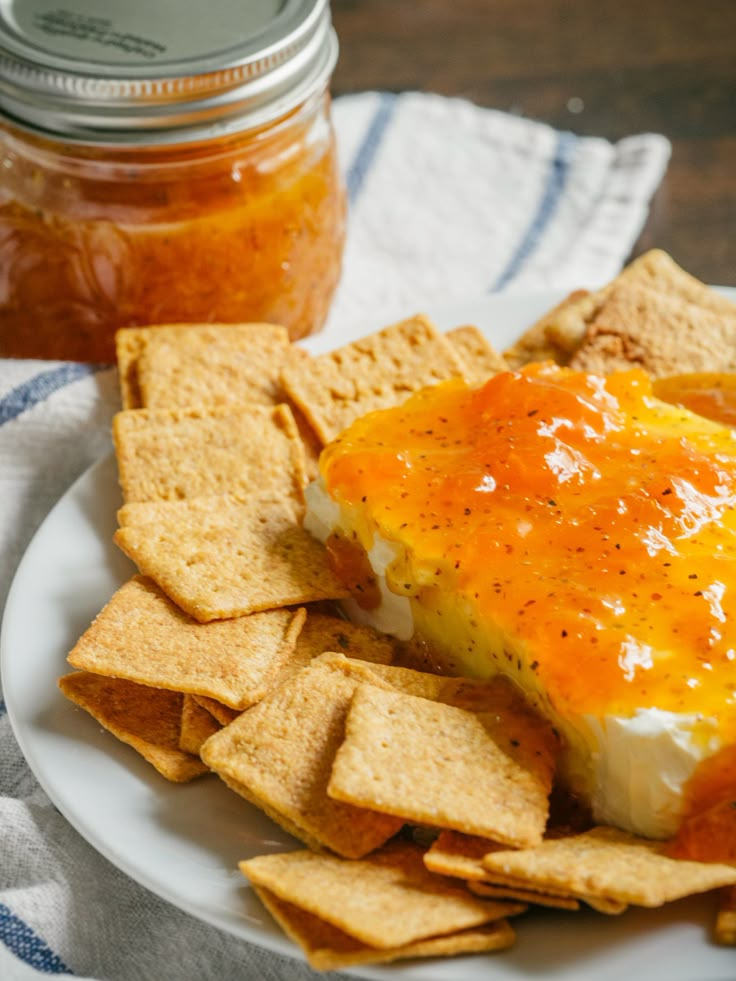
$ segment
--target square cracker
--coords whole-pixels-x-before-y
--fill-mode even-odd
[[[589,324],[606,295],[605,289],[594,292],[582,289],[573,291],[529,327],[513,345],[503,351],[503,357],[509,367],[515,369],[529,362],[552,360],[559,364],[567,364],[574,351],[582,339]]]
[[[117,514],[121,525],[113,538],[123,551],[180,607],[200,622],[234,617],[283,606],[344,597],[347,592],[327,567],[324,547],[300,525],[300,515],[289,500],[250,498],[245,502],[231,495],[194,498],[184,501],[128,504]]]
[[[579,910],[580,906],[580,900],[563,896],[559,896],[515,886],[495,884],[476,880],[470,880],[467,885],[471,892],[480,897],[498,900],[512,900],[545,907],[574,911]]]
[[[207,739],[221,728],[220,724],[211,713],[197,703],[193,696],[185,694],[183,698],[180,726],[179,747],[182,751],[198,756],[202,745]]]
[[[510,876],[518,883],[540,891],[561,892],[582,899],[592,905],[598,898],[616,903],[655,907],[685,896],[736,883],[736,867],[715,863],[702,863],[669,858],[664,852],[667,843],[645,840],[610,827],[597,827],[579,835],[547,840],[533,848],[519,852],[503,851],[486,855],[482,860],[491,881],[497,871],[507,882]]]
[[[289,497],[301,505],[306,478],[304,450],[291,412],[285,405],[267,406],[253,404],[234,407],[147,410],[142,409],[119,412],[113,419],[113,436],[123,496],[126,502],[173,500],[221,493],[256,494]]]
[[[462,377],[465,366],[452,344],[424,316],[418,315],[333,351],[311,359],[294,359],[284,368],[281,381],[288,395],[302,411],[321,440],[327,444],[358,417],[372,410],[395,406],[419,389],[453,377]]]
[[[267,692],[293,648],[306,615],[305,610],[275,609],[223,621],[203,624],[188,616],[148,578],[136,576],[117,591],[69,653],[68,660],[73,667],[154,687],[211,697],[234,709],[241,710],[259,701]]]
[[[714,931],[714,938],[716,942],[723,945],[736,946],[736,887],[732,886],[721,890],[719,897],[719,904]]]
[[[687,372],[732,371],[736,368],[736,304],[732,304],[730,315],[724,312],[707,309],[676,296],[670,296],[642,286],[619,286],[611,291],[591,322],[581,343],[570,361],[570,368],[589,372],[606,373],[636,366],[643,368],[655,377]]]
[[[622,901],[594,895],[574,894],[564,888],[557,888],[548,886],[538,889],[521,877],[505,874],[495,871],[487,873],[485,880],[472,880],[479,885],[481,881],[487,884],[514,891],[514,895],[520,896],[523,892],[530,891],[542,893],[546,896],[562,899],[572,899],[581,901],[597,911],[607,915],[619,915],[628,908],[628,904]]]
[[[559,748],[559,741],[550,723],[534,711],[514,684],[500,675],[486,680],[437,675],[395,665],[376,664],[370,668],[370,673],[377,676],[394,688],[407,694],[440,702],[476,713],[494,742],[517,763],[534,774],[547,791],[551,791]]]
[[[445,829],[441,831],[424,856],[424,862],[428,869],[434,873],[463,879],[467,881],[484,879],[488,874],[481,861],[485,855],[498,850],[505,850],[505,846],[485,838]]]
[[[93,716],[97,722],[119,739],[133,748],[163,776],[172,782],[185,782],[206,772],[207,768],[199,758],[182,751],[179,746],[180,726],[183,696],[179,693],[150,688],[126,681],[108,678],[82,671],[68,674],[59,679],[59,687],[65,696]]]
[[[424,867],[421,849],[413,843],[397,840],[360,860],[350,861],[334,856],[305,851],[265,855],[239,863],[240,870],[256,886],[267,889],[281,900],[291,903],[372,947],[390,949],[431,937],[446,935],[494,921],[524,911],[524,905],[484,901],[473,896],[460,884],[432,874]]]
[[[241,710],[233,709],[216,700],[206,696],[193,695],[192,698],[199,706],[205,710],[218,722],[221,727],[227,725],[241,714]]]
[[[143,405],[138,378],[138,361],[145,345],[148,328],[124,328],[117,331],[115,335],[116,358],[117,364],[120,390],[123,409],[137,409]]]
[[[345,740],[336,755],[327,792],[336,799],[399,817],[406,821],[462,831],[520,848],[541,842],[547,821],[549,786],[499,748],[477,714],[457,707],[406,694],[383,690],[369,684],[357,687],[345,725]]]
[[[452,329],[445,334],[467,367],[463,375],[470,384],[478,384],[483,382],[500,371],[508,370],[508,366],[500,353],[496,351],[483,334],[476,326],[468,325]]]
[[[124,408],[169,408],[199,405],[219,405],[246,402],[273,404],[280,401],[279,375],[290,347],[287,328],[272,324],[251,323],[247,324],[174,324],[122,329],[116,333],[116,345]]]
[[[443,830],[424,855],[424,863],[430,871],[464,879],[470,889],[478,895],[499,899],[512,899],[533,904],[573,910],[580,908],[578,899],[548,891],[533,890],[523,884],[519,885],[510,877],[502,882],[496,879],[492,882],[487,881],[488,873],[483,864],[483,858],[490,853],[506,850],[505,846],[476,836],[467,835],[453,831]],[[619,903],[615,908],[609,902],[603,912],[620,912],[624,907]]]
[[[643,288],[716,313],[733,316],[733,303],[679,267],[669,255],[661,250],[655,249],[643,254],[629,264],[613,281],[593,292],[580,290],[573,293],[532,325],[513,346],[503,353],[511,368],[528,362],[551,359],[567,365],[584,338],[589,325],[593,322],[612,291],[619,288],[624,292],[633,289]]]
[[[345,719],[356,682],[337,666],[319,659],[271,692],[267,697],[210,739],[202,748],[202,757],[209,767],[236,788],[245,788],[249,800],[261,805],[291,832],[310,844],[316,840],[322,846],[348,857],[359,857],[380,846],[401,827],[403,821],[330,799],[326,790],[335,753],[343,738]]]
[[[353,623],[339,617],[307,609],[306,620],[299,634],[294,648],[283,667],[279,680],[284,680],[326,652],[332,652],[375,664],[390,664],[398,653],[399,643],[393,637],[380,633],[369,626]]]
[[[447,935],[417,941],[397,947],[381,949],[367,945],[327,922],[281,899],[264,887],[253,887],[265,906],[287,935],[301,947],[311,967],[320,971],[331,971],[363,964],[386,963],[402,959],[447,956],[503,950],[513,945],[516,934],[505,919]]]
[[[368,664],[358,660],[345,667],[344,660],[334,653],[323,657],[338,666],[342,665],[357,680],[376,685],[376,679],[403,693],[447,704],[476,713],[494,742],[514,761],[533,774],[542,786],[551,792],[560,743],[550,723],[535,712],[513,683],[501,676],[483,680],[439,675],[393,664],[374,663]]]
[[[300,632],[293,650],[289,654],[273,683],[273,687],[283,683],[326,652],[339,658],[343,655],[365,666],[366,672],[375,664],[384,665],[391,662],[400,644],[394,638],[380,633],[369,626],[356,624],[338,617],[308,609],[306,622]],[[208,704],[208,708],[222,721],[222,714]],[[371,680],[376,681],[375,675],[369,674]]]

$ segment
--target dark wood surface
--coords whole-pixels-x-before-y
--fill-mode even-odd
[[[649,130],[667,135],[674,148],[667,175],[653,202],[650,216],[631,257],[654,245],[666,250],[685,268],[707,282],[736,285],[736,0],[541,0],[332,0],[333,19],[342,48],[332,86],[335,95],[367,89],[422,90],[468,98],[476,103],[533,118],[576,133],[614,139]]]

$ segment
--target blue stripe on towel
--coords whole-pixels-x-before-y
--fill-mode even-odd
[[[53,393],[71,383],[105,368],[103,365],[69,362],[57,367],[41,372],[10,391],[0,401],[0,426],[11,421],[34,406],[50,397]]]
[[[577,140],[573,134],[564,132],[559,134],[556,150],[540,202],[532,221],[506,267],[491,288],[492,292],[502,289],[520,272],[523,266],[538,244],[558,205],[566,185]]]
[[[18,917],[4,904],[0,903],[0,939],[14,955],[27,964],[39,971],[49,974],[73,973],[64,963],[28,925]]]
[[[382,92],[379,98],[379,103],[362,141],[346,174],[346,184],[348,197],[350,204],[354,204],[361,191],[366,177],[374,161],[379,148],[384,138],[397,104],[397,99],[394,93]]]

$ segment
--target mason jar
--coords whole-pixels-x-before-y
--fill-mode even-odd
[[[9,0],[0,10],[0,356],[114,362],[114,334],[118,327],[170,323],[265,321],[285,325],[294,340],[322,327],[339,277],[345,226],[345,198],[338,167],[328,87],[338,51],[327,0],[211,0],[207,3],[162,0],[66,0],[63,9],[38,0]]]

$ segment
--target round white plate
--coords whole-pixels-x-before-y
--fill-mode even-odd
[[[238,860],[299,845],[211,775],[182,786],[167,783],[130,748],[122,744],[60,695],[56,679],[68,670],[65,655],[111,595],[135,570],[111,542],[120,500],[114,457],[110,456],[86,472],[55,506],[35,536],[20,565],[8,599],[0,642],[0,664],[5,698],[11,722],[27,761],[54,804],[95,848],[140,883],[186,911],[250,942],[298,957],[300,953],[273,924],[237,869]],[[628,977],[646,977],[648,981],[727,981],[736,977],[736,952],[710,944],[708,937],[714,914],[714,897],[692,898],[655,911],[631,910],[619,917],[541,911],[517,920],[518,942],[514,950],[500,954],[421,962],[348,972],[365,978],[410,978],[425,981],[556,979],[567,981],[616,981]],[[528,296],[491,297],[429,313],[442,329],[469,322],[479,325],[500,349],[559,298],[550,292]],[[313,338],[307,346],[315,352],[360,335],[358,329],[349,335]]]

